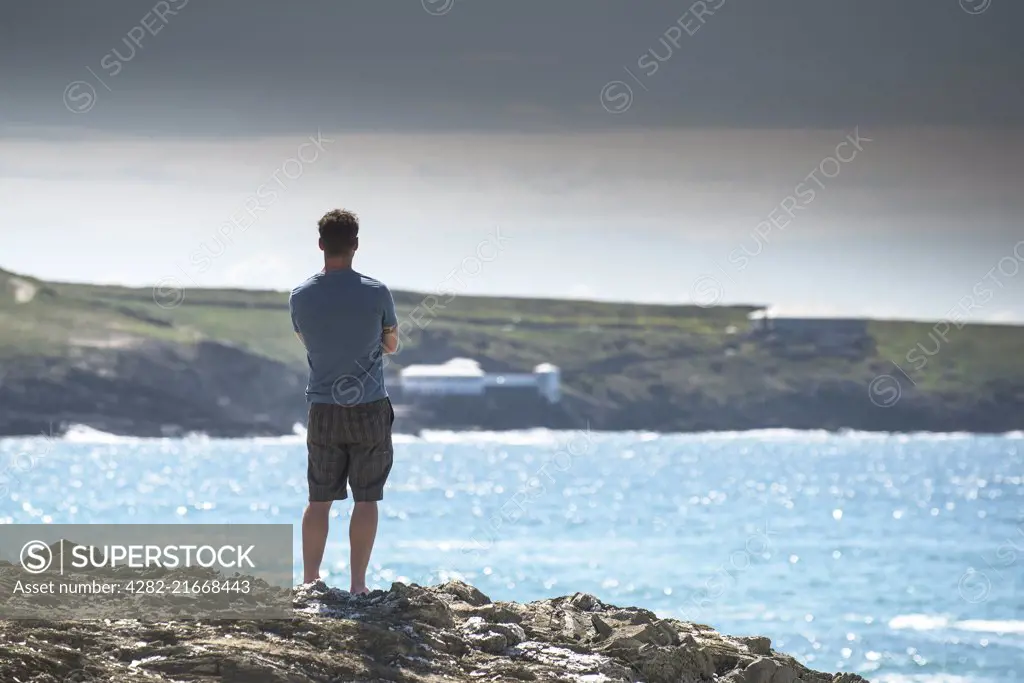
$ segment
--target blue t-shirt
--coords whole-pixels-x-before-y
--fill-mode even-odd
[[[289,303],[294,330],[301,335],[306,347],[310,374],[306,394],[308,403],[327,403],[350,405],[367,403],[387,397],[383,375],[382,331],[384,327],[398,325],[393,298],[388,288],[381,282],[350,269],[317,273],[291,292]]]

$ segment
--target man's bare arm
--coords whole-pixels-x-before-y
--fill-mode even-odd
[[[383,328],[382,337],[382,349],[385,354],[394,354],[397,350],[399,345],[398,328],[397,326],[388,326]]]

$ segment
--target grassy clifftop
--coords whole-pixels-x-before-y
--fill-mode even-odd
[[[405,338],[395,363],[440,362],[454,356],[474,357],[488,369],[525,369],[549,360],[562,368],[566,395],[579,414],[598,420],[613,415],[608,428],[726,428],[737,421],[713,416],[736,413],[764,415],[749,426],[814,426],[821,418],[799,425],[802,407],[842,398],[831,410],[862,415],[846,422],[842,414],[823,421],[821,427],[859,426],[899,391],[898,400],[941,421],[943,405],[956,414],[990,404],[1014,409],[1013,402],[1024,398],[1024,327],[981,325],[951,326],[944,339],[936,335],[934,322],[863,321],[865,339],[848,348],[820,328],[804,336],[749,335],[751,306],[700,307],[441,295],[394,292]],[[285,292],[212,289],[186,291],[44,282],[0,271],[0,363],[24,357],[64,359],[76,348],[119,348],[150,340],[187,345],[204,339],[227,343],[302,371],[305,354],[292,333]],[[879,375],[892,375],[897,387],[870,400],[869,385]],[[797,396],[804,402],[783,407]]]
[[[0,271],[0,281],[8,295],[0,298],[0,358],[26,354],[60,355],[76,345],[134,339],[154,339],[186,342],[204,338],[231,343],[284,363],[305,366],[305,356],[291,329],[285,292],[215,289],[191,290],[154,289],[44,282]],[[647,346],[652,358],[680,347],[708,348],[719,343],[729,325],[744,326],[753,307],[725,307],[706,309],[693,306],[661,306],[577,301],[437,295],[397,291],[393,294],[404,334],[403,351],[414,357],[423,337],[435,334],[450,337],[452,350],[520,368],[555,358],[571,365],[609,358],[619,348]],[[17,302],[12,292],[27,285],[36,290],[30,301]]]

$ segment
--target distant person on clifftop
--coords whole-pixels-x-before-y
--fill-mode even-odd
[[[292,291],[289,303],[294,330],[306,348],[310,372],[306,395],[309,406],[307,434],[309,502],[302,520],[304,584],[318,580],[329,529],[329,514],[333,501],[346,499],[349,485],[355,502],[349,528],[351,581],[350,590],[353,594],[367,594],[366,573],[376,536],[378,521],[378,505],[393,462],[392,428],[395,414],[383,382],[383,356],[398,350],[398,323],[392,295],[384,284],[352,269],[353,258],[358,247],[359,218],[347,210],[332,210],[319,221],[320,248],[324,253],[325,268]]]

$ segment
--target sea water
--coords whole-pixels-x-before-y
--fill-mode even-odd
[[[386,588],[395,581],[429,584],[459,577],[496,599],[526,601],[584,591],[612,604],[644,606],[662,615],[706,623],[728,634],[770,636],[775,647],[820,670],[856,672],[873,681],[1013,681],[1024,676],[1024,435],[907,435],[774,431],[691,435],[535,431],[496,433],[427,432],[420,437],[396,436],[395,466],[381,508],[380,532],[369,577],[373,587]],[[304,436],[221,441],[201,437],[153,440],[116,437],[79,428],[62,438],[0,439],[0,523],[295,523],[295,577],[300,578],[299,522],[306,497]],[[337,502],[324,566],[327,582],[347,588],[347,524],[351,503]]]

